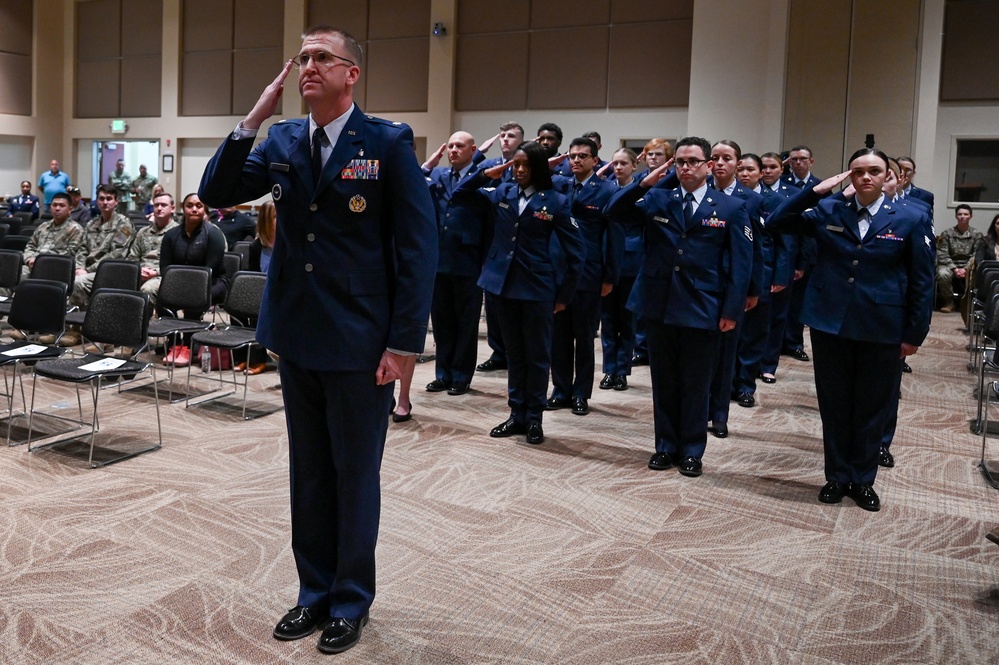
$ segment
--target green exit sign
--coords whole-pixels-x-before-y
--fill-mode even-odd
[[[127,129],[127,125],[125,120],[116,119],[111,121],[111,132],[115,134],[124,134]]]

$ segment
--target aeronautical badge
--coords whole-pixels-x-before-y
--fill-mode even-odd
[[[354,195],[349,201],[349,209],[353,212],[358,213],[362,212],[366,209],[367,203],[364,197],[360,195]]]
[[[282,196],[282,189],[280,184],[275,184],[272,188],[271,192],[273,200],[276,201],[280,200]]]

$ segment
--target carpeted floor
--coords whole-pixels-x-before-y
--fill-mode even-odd
[[[732,408],[728,440],[709,439],[704,476],[693,479],[645,468],[653,446],[648,368],[636,368],[628,392],[596,390],[586,418],[563,411],[546,414],[544,445],[488,438],[488,429],[505,419],[505,371],[477,375],[470,393],[458,397],[423,392],[434,363],[418,365],[414,386],[414,421],[392,425],[383,467],[383,510],[379,555],[379,593],[361,643],[348,653],[328,658],[315,651],[315,638],[281,644],[270,637],[274,622],[294,603],[297,587],[289,541],[286,437],[282,412],[244,423],[222,408],[163,405],[164,448],[101,470],[47,449],[29,453],[24,445],[0,450],[0,504],[4,525],[0,551],[0,662],[13,664],[210,663],[712,663],[994,663],[999,661],[999,549],[983,536],[999,523],[999,496],[976,471],[980,440],[967,430],[975,408],[959,316],[935,316],[931,335],[904,379],[895,468],[881,471],[876,485],[884,506],[877,515],[862,511],[849,500],[832,507],[815,500],[823,480],[820,431],[810,364],[784,358],[775,385],[760,385],[756,409]],[[154,409],[146,393],[102,394],[102,437],[155,436]],[[252,378],[251,401],[258,406],[279,402],[275,373]],[[40,384],[38,406],[65,411],[76,405],[71,392]],[[991,442],[992,457],[999,457],[999,440]]]

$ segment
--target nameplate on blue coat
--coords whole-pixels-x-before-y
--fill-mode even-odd
[[[835,226],[830,224],[831,225],[826,225],[826,230],[835,232],[839,233],[843,233],[844,231],[844,227]]]
[[[345,166],[341,172],[341,179],[348,180],[377,180],[379,176],[379,171],[380,167],[379,160],[373,160],[353,159]]]
[[[508,208],[510,207],[507,203],[501,202],[499,202],[498,205],[502,208]]]
[[[282,163],[272,162],[269,166],[270,170],[278,171],[283,172],[290,172],[290,165]]]
[[[700,225],[715,228],[726,228],[727,224],[727,220],[723,220],[713,217],[702,220]]]
[[[658,222],[660,222],[664,224],[668,224],[670,219],[659,216],[654,216],[653,219]]]

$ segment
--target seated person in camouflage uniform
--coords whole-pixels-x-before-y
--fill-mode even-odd
[[[957,222],[956,226],[945,230],[937,240],[937,275],[936,279],[939,310],[948,313],[955,310],[954,293],[964,294],[966,290],[966,269],[969,261],[975,254],[978,244],[984,241],[982,233],[970,227],[973,211],[967,204],[959,204],[955,212]],[[961,300],[963,313],[963,294]]]
[[[118,198],[116,189],[109,185],[99,185],[97,192],[97,199],[100,215],[87,224],[84,230],[83,240],[77,254],[77,269],[70,304],[86,309],[98,265],[105,259],[127,259],[130,247],[135,234],[134,227],[127,217],[117,212]],[[78,331],[70,330],[60,340],[60,345],[69,346],[79,344],[81,339]]]
[[[150,303],[154,308],[161,279],[159,271],[160,263],[160,250],[164,234],[179,224],[174,219],[175,203],[171,194],[161,193],[153,198],[152,223],[137,232],[129,252],[129,257],[141,263],[141,291],[148,294]]]

